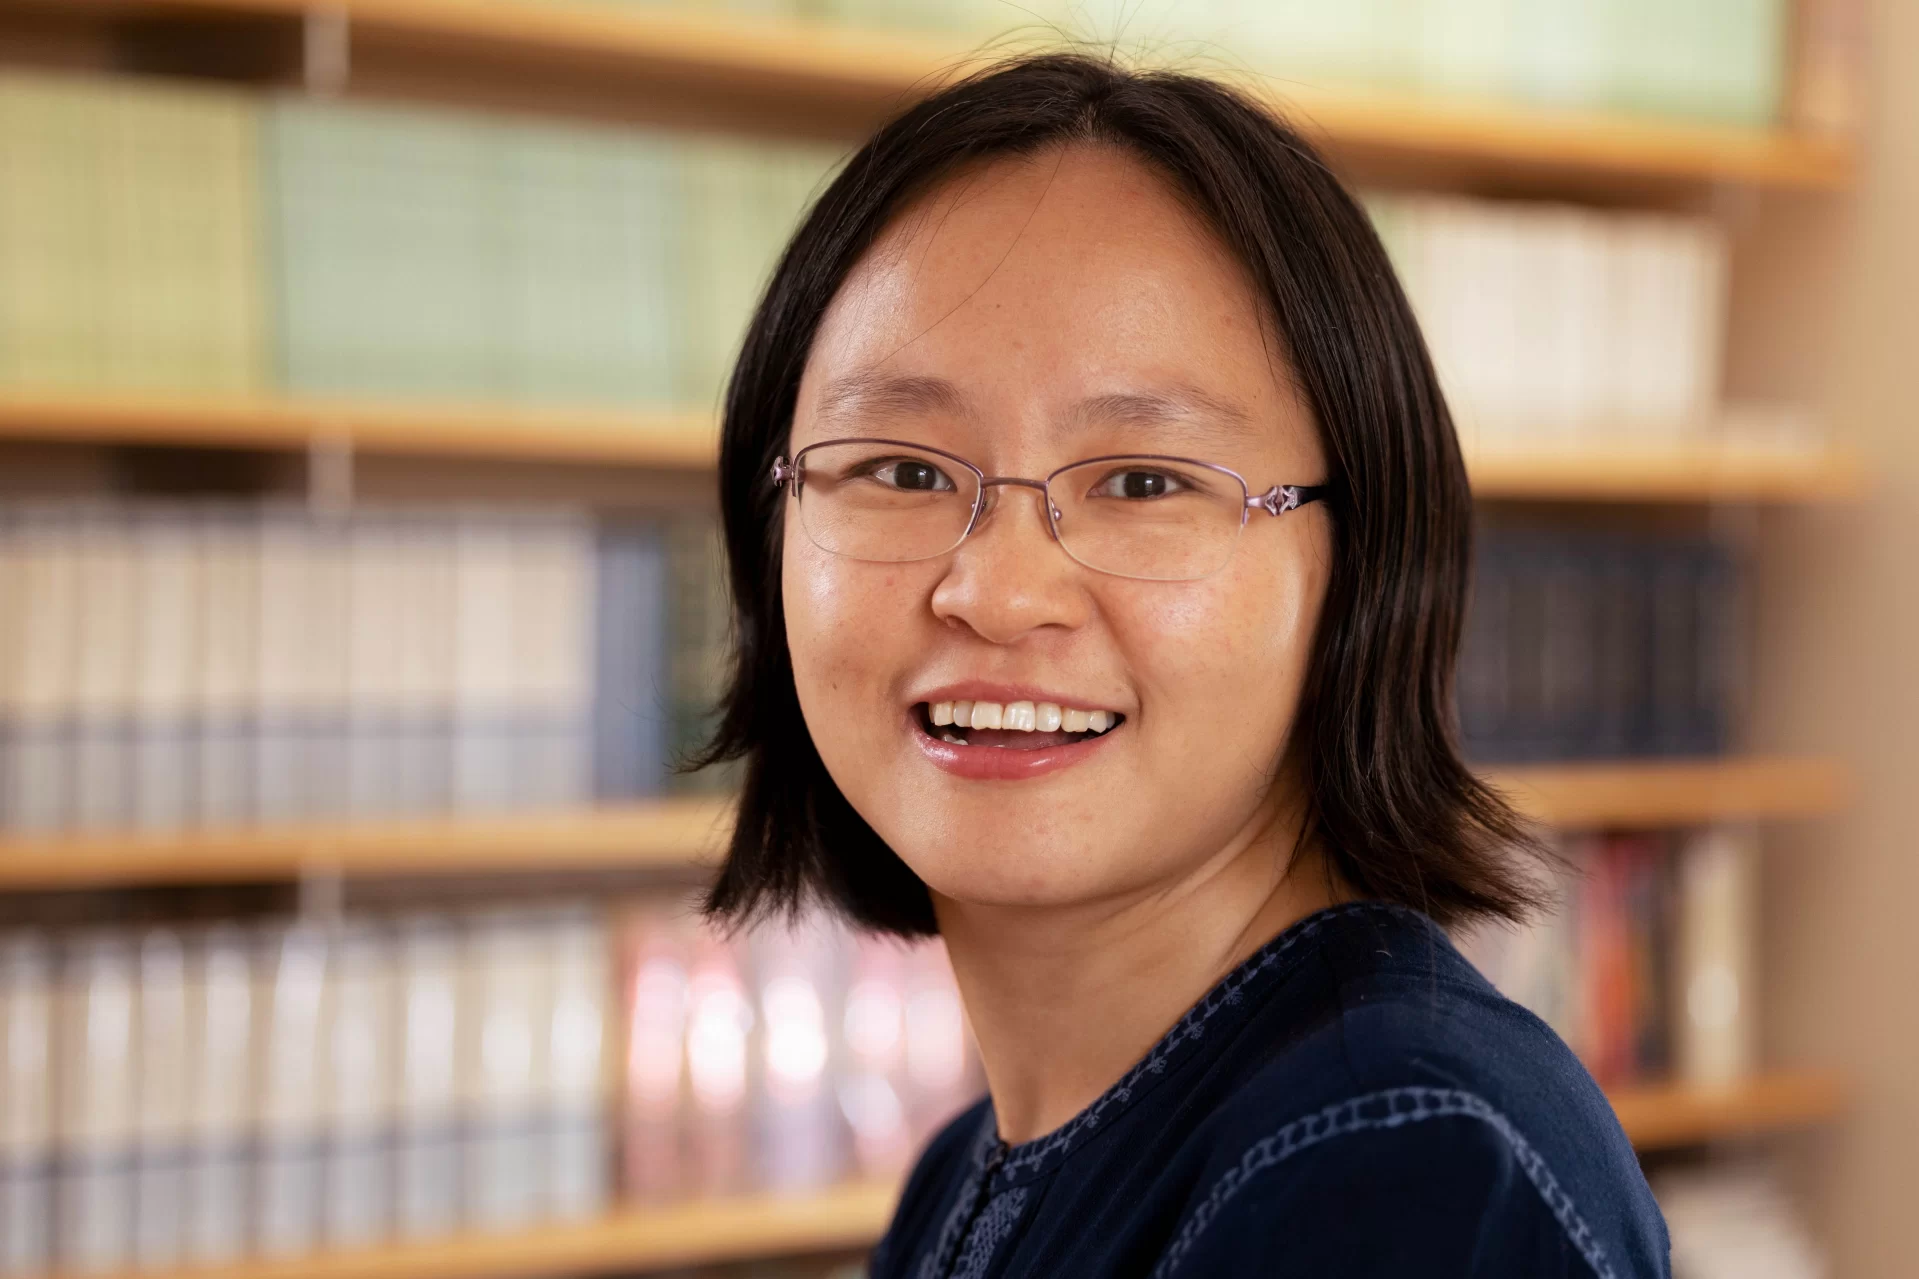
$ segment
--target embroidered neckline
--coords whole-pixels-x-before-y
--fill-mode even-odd
[[[976,1176],[996,1163],[991,1180],[1008,1184],[1038,1175],[1059,1162],[1094,1133],[1103,1122],[1120,1113],[1147,1092],[1189,1053],[1215,1015],[1242,1002],[1286,971],[1280,960],[1331,922],[1362,914],[1383,913],[1431,925],[1421,913],[1394,903],[1367,901],[1328,907],[1297,921],[1256,951],[1208,991],[1118,1082],[1059,1128],[1019,1144],[1009,1145],[998,1138],[996,1115],[989,1098],[981,1134],[973,1150]]]

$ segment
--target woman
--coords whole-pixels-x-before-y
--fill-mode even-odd
[[[1449,697],[1469,551],[1470,497],[1453,431],[1412,316],[1362,211],[1296,133],[1228,90],[1202,80],[1056,55],[1005,64],[911,107],[855,154],[799,228],[751,325],[726,401],[720,478],[740,643],[725,719],[708,757],[746,759],[739,825],[707,907],[735,921],[820,900],[869,930],[944,937],[978,1041],[991,1095],[945,1128],[923,1155],[873,1263],[875,1276],[1665,1275],[1668,1243],[1631,1149],[1596,1086],[1550,1030],[1493,991],[1453,949],[1441,926],[1522,915],[1532,904],[1525,829],[1457,758]]]

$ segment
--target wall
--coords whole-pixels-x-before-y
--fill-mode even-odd
[[[1823,408],[1831,428],[1867,461],[1868,497],[1853,508],[1770,513],[1762,522],[1755,735],[1760,746],[1830,753],[1850,762],[1859,793],[1843,819],[1780,830],[1770,838],[1766,919],[1767,1046],[1775,1062],[1839,1065],[1849,1071],[1857,1091],[1846,1122],[1801,1143],[1796,1164],[1841,1279],[1887,1279],[1919,1273],[1919,1246],[1910,1221],[1919,1184],[1919,857],[1913,830],[1919,815],[1919,76],[1919,3],[1876,0],[1868,59],[1867,133],[1860,185],[1844,199],[1763,206],[1744,248],[1732,377],[1736,388],[1797,391]]]

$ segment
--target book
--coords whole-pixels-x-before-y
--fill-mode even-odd
[[[44,936],[29,931],[0,937],[0,1105],[0,1272],[10,1276],[37,1276],[51,1270],[55,1147],[53,1067],[57,1057],[52,1039],[55,992],[55,952]]]
[[[1457,674],[1457,699],[1462,739],[1469,757],[1493,762],[1590,758],[1710,756],[1724,751],[1733,734],[1741,653],[1742,574],[1729,549],[1703,537],[1625,535],[1504,519],[1481,531]]]
[[[137,941],[136,1002],[133,1021],[136,1033],[130,1053],[135,1090],[132,1109],[134,1164],[132,1259],[140,1269],[161,1270],[179,1267],[183,1256],[182,1228],[186,1211],[183,1172],[191,1138],[188,1083],[190,1075],[186,952],[180,935],[172,928],[158,927],[146,931]]]
[[[666,729],[669,713],[665,553],[657,527],[648,523],[610,519],[601,525],[597,535],[593,717],[593,795],[600,800],[635,798],[658,793],[664,784]]]
[[[59,963],[58,1003],[54,1011],[55,1057],[54,1132],[56,1151],[53,1226],[55,1268],[71,1272],[101,1272],[127,1268],[132,1259],[134,1208],[135,1108],[135,955],[125,935],[98,928],[65,938]]]

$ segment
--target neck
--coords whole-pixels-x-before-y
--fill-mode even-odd
[[[1299,845],[1297,814],[1267,811],[1228,847],[1174,884],[1158,884],[1118,899],[1065,906],[1000,906],[961,902],[935,894],[936,913],[981,1053],[1002,1140],[1016,1144],[1059,1128],[1121,1078],[1205,992],[1288,925],[1345,897],[1318,848]]]

